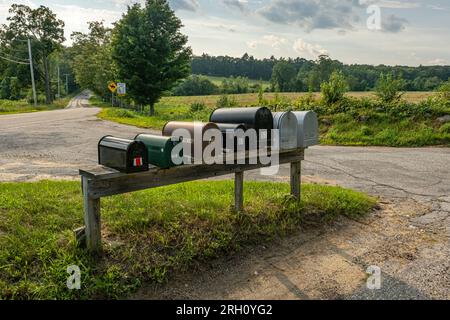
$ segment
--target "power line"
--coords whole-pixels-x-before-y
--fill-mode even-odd
[[[1,56],[0,54],[0,59],[2,59],[10,62],[24,65],[28,65],[30,64],[29,62],[19,61],[14,60],[7,57]]]

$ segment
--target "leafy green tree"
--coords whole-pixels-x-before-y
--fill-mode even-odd
[[[283,92],[287,92],[292,91],[294,87],[297,74],[296,68],[290,63],[286,61],[279,61],[273,68],[272,77],[271,81],[273,88],[277,91]]]
[[[190,47],[186,47],[188,38],[180,32],[182,25],[180,19],[176,17],[174,12],[169,6],[167,0],[147,0],[143,8],[138,3],[130,6],[127,12],[117,24],[113,32],[112,49],[112,55],[117,65],[119,79],[127,83],[128,91],[132,99],[139,104],[150,104],[150,115],[154,115],[154,106],[164,92],[173,88],[180,80],[189,76],[192,51]]]
[[[65,40],[64,35],[64,22],[58,19],[54,13],[48,8],[43,6],[33,9],[25,5],[13,4],[9,10],[10,15],[7,19],[9,25],[2,25],[1,32],[2,42],[7,43],[12,43],[17,40],[32,39],[33,50],[35,51],[42,70],[44,71],[38,74],[42,75],[44,82],[46,97],[46,103],[51,103],[53,99],[51,88],[50,65],[50,57],[53,53],[61,48],[61,44]]]
[[[345,94],[349,90],[349,86],[347,81],[342,71],[334,71],[331,75],[328,82],[323,82],[321,86],[322,98],[326,105],[331,105],[340,101],[344,98]]]
[[[387,74],[381,74],[376,84],[375,90],[377,95],[381,102],[386,103],[392,103],[400,100],[404,93],[400,92],[404,88],[405,84],[404,80],[400,77],[395,77],[391,72]]]
[[[194,75],[188,78],[175,88],[173,90],[173,94],[177,96],[185,96],[206,95],[210,95],[218,92],[218,87],[211,81],[207,77]]]
[[[11,95],[11,84],[10,77],[5,77],[0,83],[0,99],[9,99]]]
[[[89,33],[86,34],[78,32],[73,33],[71,37],[74,43],[73,48],[74,55],[72,65],[77,83],[83,88],[88,88],[101,96],[106,97],[111,95],[107,87],[108,83],[115,80],[115,75],[114,62],[112,58],[111,47],[111,29],[104,26],[103,22],[89,22]]]

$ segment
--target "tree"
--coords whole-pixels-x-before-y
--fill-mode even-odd
[[[61,44],[65,41],[64,34],[64,22],[58,19],[54,13],[47,7],[41,6],[36,9],[32,9],[25,5],[13,4],[9,10],[10,15],[7,19],[9,25],[2,25],[2,40],[8,42],[13,42],[18,39],[24,40],[28,38],[32,39],[33,50],[35,50],[42,66],[46,97],[46,103],[51,103],[53,100],[51,89],[50,68],[50,55],[61,48]]]
[[[345,94],[349,90],[349,86],[347,81],[342,71],[335,71],[331,74],[329,82],[323,82],[321,86],[322,97],[326,105],[331,105],[340,101],[344,98]]]
[[[376,84],[375,90],[378,97],[383,103],[392,103],[396,101],[400,100],[404,93],[400,92],[405,86],[404,80],[400,77],[394,77],[393,73],[384,74],[382,73],[379,78]]]
[[[209,95],[217,93],[218,87],[211,81],[207,78],[203,76],[199,76],[193,75],[184,81],[172,91],[175,96],[186,96],[205,95]]]
[[[126,82],[129,94],[134,101],[140,104],[150,104],[150,115],[154,115],[154,106],[164,92],[174,87],[180,80],[189,76],[192,51],[190,47],[186,46],[188,38],[180,32],[182,24],[168,4],[166,0],[147,0],[143,8],[138,3],[128,7],[128,11],[116,25],[113,33],[112,46],[112,55],[117,65],[118,75],[121,81]]]
[[[89,22],[89,34],[77,32],[73,33],[71,37],[74,42],[72,50],[74,54],[72,65],[77,83],[83,88],[88,88],[92,90],[97,94],[104,97],[110,95],[107,86],[108,82],[115,80],[114,62],[111,53],[111,34],[112,30],[104,26],[103,22]]]
[[[297,72],[296,68],[290,63],[286,61],[281,61],[277,63],[273,66],[272,78],[271,82],[273,87],[278,90],[282,92],[287,92],[291,91],[295,83]]]

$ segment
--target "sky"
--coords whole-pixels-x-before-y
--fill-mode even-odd
[[[171,6],[182,21],[184,26],[182,32],[189,36],[189,43],[195,54],[242,56],[245,52],[258,58],[275,57],[298,57],[315,60],[320,54],[327,54],[331,57],[349,64],[424,65],[450,65],[450,0],[248,0],[168,0]],[[65,32],[66,44],[70,46],[70,34],[74,31],[87,32],[87,22],[104,20],[107,25],[117,21],[126,10],[128,4],[144,0],[13,0],[0,0],[0,23],[5,23],[11,3],[25,4],[31,7],[42,5],[49,7],[66,23]]]

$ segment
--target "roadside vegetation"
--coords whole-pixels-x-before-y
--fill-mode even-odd
[[[123,298],[137,289],[145,282],[163,282],[168,280],[173,272],[184,270],[194,263],[198,263],[241,250],[244,246],[270,242],[278,237],[297,232],[302,227],[311,227],[332,221],[341,216],[361,217],[370,212],[377,201],[361,193],[337,187],[313,185],[304,185],[302,203],[289,197],[289,185],[280,183],[249,182],[245,184],[245,213],[236,213],[232,208],[233,183],[229,181],[195,182],[108,198],[102,200],[102,217],[105,254],[97,260],[89,256],[84,250],[77,248],[71,230],[84,224],[83,220],[81,191],[78,182],[43,181],[35,183],[0,183],[0,299],[84,299]],[[81,290],[68,290],[66,284],[68,276],[67,267],[75,264],[81,268]]]
[[[163,97],[156,106],[155,116],[149,118],[147,110],[110,108],[107,103],[101,103],[97,98],[91,102],[96,105],[105,107],[98,117],[103,119],[145,128],[161,129],[167,121],[208,121],[210,113],[217,107],[255,106],[267,106],[273,111],[296,110],[314,110],[320,115],[321,143],[331,145],[414,147],[436,145],[450,145],[450,115],[449,82],[443,84],[437,92],[421,93],[399,91],[403,86],[402,81],[390,74],[380,76],[376,91],[364,93],[347,92],[348,88],[344,74],[335,71],[328,82],[323,83],[321,93],[268,93],[227,95],[180,97]]]
[[[5,114],[27,113],[41,111],[45,111],[61,109],[65,108],[68,104],[72,97],[73,96],[69,96],[61,99],[55,100],[50,104],[38,104],[36,107],[31,103],[25,100],[11,101],[13,100],[0,100],[0,115]]]

